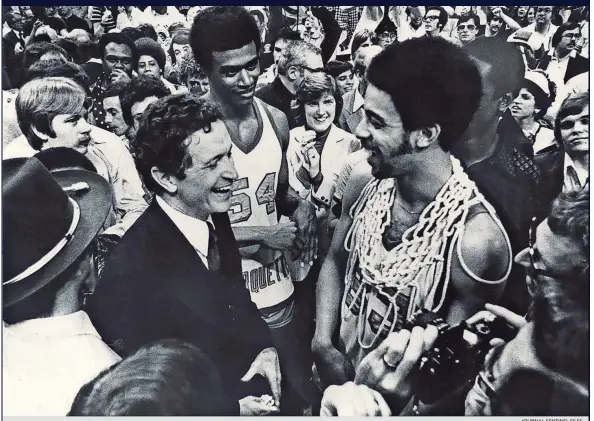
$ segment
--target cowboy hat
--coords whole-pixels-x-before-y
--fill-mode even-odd
[[[2,279],[4,307],[10,306],[30,296],[57,278],[83,255],[104,224],[112,203],[112,193],[110,185],[99,175],[89,171],[76,169],[59,171],[52,173],[35,157],[3,160],[2,171],[3,258]]]

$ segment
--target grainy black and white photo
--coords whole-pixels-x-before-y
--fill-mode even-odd
[[[2,6],[2,226],[3,414],[9,416],[270,416],[587,416],[589,412],[589,258],[589,6],[157,6]]]

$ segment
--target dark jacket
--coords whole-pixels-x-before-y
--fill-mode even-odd
[[[577,55],[576,57],[570,57],[567,65],[567,69],[564,78],[564,83],[568,83],[566,82],[573,77],[578,75],[589,71],[589,60],[581,56]],[[546,70],[551,60],[551,56],[547,54],[539,61],[536,67],[539,69]]]
[[[298,121],[297,111],[292,107],[292,103],[296,98],[283,84],[277,76],[273,82],[263,87],[256,91],[255,96],[267,104],[276,108],[283,112],[287,117],[289,125],[289,129],[292,129],[300,125]]]
[[[12,30],[2,37],[2,43],[3,65],[6,70],[12,88],[16,88],[20,87],[21,81],[23,74],[22,64],[25,45],[24,40],[20,40]],[[20,45],[20,52],[15,52],[16,45]],[[7,88],[3,86],[2,90],[7,90]]]
[[[257,393],[270,393],[262,390],[255,392],[240,380],[261,350],[272,346],[268,328],[251,299],[242,277],[240,256],[227,214],[213,214],[212,217],[217,234],[221,259],[221,273],[210,272],[186,238],[155,200],[123,237],[108,259],[101,278],[89,303],[87,311],[103,340],[122,356],[128,356],[143,345],[164,338],[178,338],[194,344],[207,354],[217,366],[228,395],[236,399]]]

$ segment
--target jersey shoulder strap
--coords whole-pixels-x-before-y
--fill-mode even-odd
[[[269,110],[268,106],[269,105],[260,100],[260,103],[266,114],[270,123],[271,123],[273,129],[282,147],[282,139],[281,132],[275,120],[272,115],[271,111]]]

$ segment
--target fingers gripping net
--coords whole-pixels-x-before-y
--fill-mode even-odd
[[[462,234],[466,218],[470,207],[478,202],[484,203],[482,196],[463,170],[458,160],[452,157],[453,173],[432,202],[421,213],[418,223],[406,230],[402,237],[402,242],[390,252],[385,253],[382,242],[382,235],[391,221],[391,211],[395,197],[395,179],[373,180],[368,183],[351,209],[352,225],[345,239],[345,249],[350,252],[347,267],[346,278],[349,285],[353,280],[357,262],[361,273],[361,286],[351,304],[363,298],[369,288],[374,288],[389,300],[390,304],[385,318],[393,311],[397,313],[396,297],[406,290],[419,299],[418,305],[434,310],[435,295],[445,270],[448,279],[454,247],[447,248]],[[414,305],[407,312],[412,313]],[[360,316],[366,317],[362,310]],[[439,305],[443,303],[444,294]],[[397,322],[394,316],[393,325]],[[411,314],[405,314],[407,319]]]

